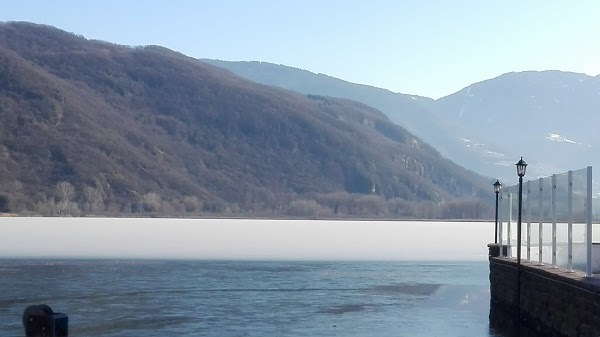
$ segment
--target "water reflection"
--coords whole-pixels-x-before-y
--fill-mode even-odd
[[[518,313],[510,310],[501,305],[496,304],[493,300],[490,300],[489,329],[489,336],[492,337],[561,337],[561,335],[546,331],[543,333],[537,331],[529,326],[523,318],[519,319]]]

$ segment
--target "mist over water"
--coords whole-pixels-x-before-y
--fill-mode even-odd
[[[103,218],[18,218],[0,218],[0,257],[119,258],[176,259],[323,260],[361,260],[434,261],[446,260],[459,261],[485,261],[487,257],[487,243],[493,242],[495,224],[483,222],[362,221],[288,220],[210,219]]]

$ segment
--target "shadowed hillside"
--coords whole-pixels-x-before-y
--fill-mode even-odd
[[[316,94],[355,100],[376,108],[383,112],[395,123],[405,128],[438,150],[444,156],[463,166],[483,174],[491,174],[490,167],[485,162],[487,156],[485,152],[471,147],[462,140],[463,134],[462,125],[446,118],[444,113],[437,114],[435,107],[436,101],[426,97],[397,93],[384,89],[349,82],[329,76],[287,66],[274,64],[266,62],[248,61],[237,62],[206,59],[201,60],[230,71],[237,75],[259,83],[283,88],[307,94]],[[403,81],[406,79],[397,79]]]
[[[402,128],[392,123],[381,112],[357,102],[320,96],[304,95],[257,84],[161,47],[128,47],[90,40],[50,27],[24,23],[0,23],[0,209],[52,215],[89,213],[104,214],[150,212],[161,214],[200,213],[279,216],[442,217],[466,217],[489,216],[489,205],[478,200],[479,195],[489,195],[487,181],[441,157],[438,152]]]

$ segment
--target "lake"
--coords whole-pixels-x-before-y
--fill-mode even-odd
[[[54,310],[69,314],[70,336],[455,336],[504,336],[489,327],[489,288],[486,244],[493,239],[493,223],[358,221],[209,220],[146,219],[2,218],[0,224],[0,336],[22,336],[21,316],[25,306],[47,302]]]

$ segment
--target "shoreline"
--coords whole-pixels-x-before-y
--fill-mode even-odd
[[[321,218],[317,217],[304,218],[300,217],[291,217],[241,216],[221,216],[212,214],[204,216],[177,216],[154,214],[140,214],[140,216],[123,216],[123,214],[105,215],[107,216],[99,215],[69,216],[62,217],[60,216],[47,216],[28,214],[6,213],[0,213],[0,218],[59,218],[102,219],[179,219],[202,220],[238,220],[242,219],[253,220],[288,220],[292,221],[296,220],[313,221],[374,221],[383,221],[387,222],[394,221],[403,222],[407,221],[420,222],[493,222],[495,219],[428,219],[422,218],[418,219],[414,218],[372,218],[350,217],[325,217]]]

